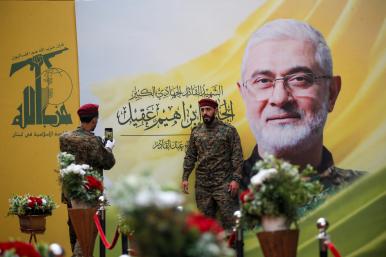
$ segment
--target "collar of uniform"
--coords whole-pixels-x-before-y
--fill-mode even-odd
[[[80,126],[78,128],[77,126],[77,131],[81,132],[82,133],[90,135],[94,135],[94,133],[90,131],[88,131],[84,129]]]
[[[327,148],[323,146],[322,153],[322,160],[320,164],[316,168],[319,174],[329,171],[329,172],[333,170],[332,168],[334,165],[334,161],[331,153]],[[258,146],[256,145],[253,150],[251,156],[246,160],[244,165],[248,165],[248,164],[252,167],[257,161],[262,160],[258,153]]]

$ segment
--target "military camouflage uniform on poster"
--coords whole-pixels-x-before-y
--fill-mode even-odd
[[[236,129],[231,125],[225,123],[215,118],[211,124],[201,124],[193,129],[191,135],[183,166],[183,180],[187,181],[197,161],[196,173],[195,192],[197,207],[201,212],[210,217],[216,217],[216,212],[219,211],[223,227],[226,229],[231,229],[234,222],[233,214],[238,208],[238,196],[232,196],[228,190],[229,183],[233,180],[240,184],[243,159],[240,139]]]
[[[115,159],[113,154],[110,148],[105,148],[100,137],[95,136],[92,132],[89,132],[79,127],[77,129],[71,132],[66,132],[61,135],[59,139],[60,141],[60,151],[70,153],[74,155],[76,164],[87,164],[89,165],[99,172],[102,177],[103,175],[103,169],[107,170],[112,168],[115,163]],[[77,241],[75,232],[70,219],[68,217],[68,222],[70,237],[70,241],[74,256],[82,256],[80,248]],[[67,204],[67,208],[71,208],[71,202],[66,200],[62,193],[62,201]]]

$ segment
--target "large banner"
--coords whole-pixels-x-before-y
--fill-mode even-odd
[[[47,231],[43,236],[38,235],[38,241],[60,243],[69,251],[69,243],[66,224],[67,216],[66,208],[60,203],[60,187],[58,181],[58,164],[56,159],[59,149],[58,137],[62,132],[74,129],[78,122],[76,111],[79,105],[79,97],[74,2],[68,1],[0,1],[0,28],[1,42],[0,55],[1,113],[0,117],[1,131],[0,137],[1,147],[0,214],[0,241],[5,241],[11,239],[28,240],[29,235],[21,234],[17,217],[6,217],[8,209],[8,199],[14,194],[46,194],[54,197],[55,202],[62,206],[53,212],[53,216],[47,218]]]
[[[200,121],[197,100],[204,97],[214,98],[220,103],[219,118],[236,126],[241,136],[245,156],[249,156],[252,149],[256,143],[249,130],[244,104],[237,88],[237,83],[240,79],[240,68],[246,42],[253,31],[266,22],[278,18],[293,18],[306,21],[322,32],[331,48],[334,62],[334,74],[342,76],[342,89],[333,112],[329,116],[325,132],[325,144],[333,153],[335,161],[339,166],[360,170],[375,171],[385,166],[383,154],[386,147],[385,134],[385,117],[382,110],[384,106],[382,84],[385,77],[384,68],[383,1],[319,1],[264,1],[247,1],[235,4],[230,1],[196,1],[192,3],[177,4],[173,1],[144,1],[135,4],[124,1],[114,1],[108,5],[101,1],[76,3],[81,89],[81,102],[97,101],[101,106],[100,134],[104,127],[113,127],[118,144],[116,154],[119,161],[108,177],[115,178],[125,173],[149,171],[163,181],[180,181],[182,169],[182,161],[191,129]]]
[[[134,4],[124,1],[116,1],[108,6],[102,1],[76,3],[79,52],[81,95],[81,103],[95,101],[100,104],[100,114],[99,133],[103,134],[103,127],[112,127],[118,144],[114,152],[118,161],[114,168],[106,173],[107,177],[113,180],[127,173],[151,172],[161,183],[179,183],[182,175],[182,161],[191,129],[201,121],[197,101],[204,97],[211,97],[219,101],[219,119],[235,124],[246,139],[250,137],[245,121],[242,104],[236,84],[239,73],[242,40],[231,39],[238,28],[263,2],[257,1],[247,1],[239,6],[229,2],[216,1],[210,2],[198,1],[194,3],[178,4],[172,1],[161,2],[149,1]],[[253,144],[245,145],[245,152],[248,153]],[[105,13],[101,18],[100,12]]]
[[[379,216],[379,210],[386,210],[379,205],[384,199],[384,183],[378,179],[384,177],[386,141],[385,91],[383,87],[385,79],[385,1],[337,1],[333,0],[315,1],[199,1],[147,1],[98,1],[76,2],[81,94],[81,103],[96,102],[100,104],[101,113],[98,133],[102,135],[104,127],[112,127],[117,141],[115,152],[117,165],[105,175],[108,179],[115,180],[129,173],[150,173],[163,183],[178,186],[181,180],[183,159],[191,129],[201,121],[197,102],[200,98],[211,97],[219,102],[219,119],[233,124],[240,134],[245,158],[249,157],[256,142],[249,127],[244,103],[236,83],[241,80],[241,63],[248,38],[259,27],[268,21],[280,18],[291,18],[305,21],[321,31],[331,49],[334,66],[334,73],[342,77],[342,88],[333,112],[329,116],[324,135],[324,144],[332,152],[337,166],[349,169],[362,170],[378,175],[350,193],[356,194],[369,187],[362,203],[344,205],[353,201],[349,194],[329,202],[319,214],[328,215],[339,224],[334,231],[344,246],[344,253],[348,256],[371,256],[386,241],[381,232],[370,229],[365,216],[375,213],[379,223],[385,228],[386,220]],[[317,246],[311,239],[314,220],[303,223],[308,225],[305,237],[301,239],[300,256],[310,256],[317,253]],[[350,225],[368,229],[364,236],[354,244],[342,240],[351,230]],[[257,244],[247,240],[247,252],[252,256]],[[334,215],[333,206],[344,206],[341,213]],[[375,177],[377,182],[375,187],[370,186]],[[365,206],[367,199],[372,203]]]

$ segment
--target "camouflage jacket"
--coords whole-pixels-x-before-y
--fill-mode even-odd
[[[317,180],[323,185],[323,191],[333,191],[340,186],[350,183],[365,173],[366,172],[343,169],[336,167],[333,160],[332,154],[323,146],[322,156],[322,160],[320,164],[316,169],[319,173],[314,176],[310,179]],[[243,170],[243,179],[241,184],[244,189],[248,186],[250,179],[254,174],[252,170],[253,165],[262,158],[258,154],[258,149],[256,145],[250,158],[244,161]]]
[[[103,174],[103,170],[107,170],[112,168],[115,163],[115,159],[111,149],[105,148],[100,137],[95,136],[92,132],[85,131],[80,126],[77,129],[71,132],[66,132],[62,134],[59,138],[60,144],[60,152],[67,152],[73,154],[75,157],[75,163],[80,164],[87,164],[99,171],[102,176]]]
[[[222,184],[234,180],[240,183],[242,168],[243,158],[241,145],[239,136],[236,129],[231,125],[216,119],[210,125],[200,124],[193,129],[190,138],[189,143],[184,160],[183,169],[183,180],[187,180],[197,162],[196,173],[196,186],[205,186],[209,187]]]

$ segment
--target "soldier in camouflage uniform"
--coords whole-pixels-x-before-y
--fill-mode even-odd
[[[312,179],[318,179],[324,187],[325,192],[331,192],[340,187],[351,182],[360,176],[364,172],[340,169],[335,166],[331,153],[323,145],[323,132],[328,113],[333,111],[337,99],[341,88],[341,77],[333,74],[331,53],[321,33],[306,23],[289,19],[279,19],[267,23],[253,33],[247,45],[242,65],[242,80],[239,84],[239,90],[246,105],[248,121],[257,143],[250,158],[244,162],[242,187],[246,187],[250,180],[252,166],[263,156],[268,153],[297,165],[304,167],[308,164],[312,165],[319,173]]]
[[[60,145],[60,151],[70,153],[74,155],[76,164],[88,164],[96,170],[103,176],[103,170],[111,169],[115,163],[115,159],[112,150],[115,144],[115,141],[107,141],[105,146],[100,137],[95,136],[93,132],[98,122],[98,105],[92,104],[85,104],[78,109],[78,113],[81,123],[80,127],[73,131],[64,133],[59,137]],[[70,219],[68,219],[69,230],[71,246],[73,251],[73,256],[82,256],[81,250],[77,241],[75,232]],[[62,193],[62,201],[67,204],[68,208],[71,208],[71,202],[66,199]]]
[[[218,104],[214,100],[208,99],[203,99],[199,101],[200,110],[204,123],[193,128],[190,138],[189,144],[184,161],[183,167],[182,188],[185,193],[188,193],[188,179],[197,161],[196,173],[195,192],[197,207],[201,212],[210,217],[215,218],[218,213],[222,224],[226,230],[230,230],[234,223],[233,213],[238,209],[238,194],[239,184],[241,180],[241,174],[243,158],[241,145],[239,136],[236,129],[232,126],[221,121],[216,118]]]

